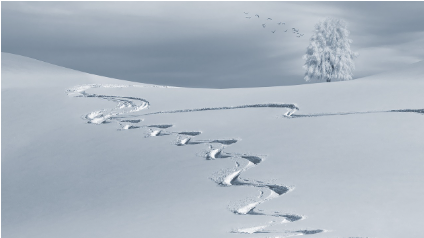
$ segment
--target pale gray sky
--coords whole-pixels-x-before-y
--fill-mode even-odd
[[[345,19],[351,32],[352,49],[359,52],[354,78],[361,77],[398,68],[424,59],[424,2],[2,2],[2,51],[30,57],[81,71],[126,80],[167,85],[220,88],[289,85],[305,83],[303,79],[302,59],[316,23],[327,16]],[[290,30],[293,26],[305,35],[298,39]],[[259,13],[260,18],[245,19]],[[286,26],[278,25],[279,21],[286,22]],[[267,24],[266,28],[261,27],[263,23]]]

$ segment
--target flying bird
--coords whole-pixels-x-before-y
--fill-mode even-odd
[[[272,18],[267,18],[267,20],[272,20]]]
[[[244,14],[250,14],[248,12],[244,12]]]
[[[287,30],[283,31],[286,32],[287,32]]]
[[[270,32],[275,33],[276,30]]]
[[[267,27],[266,26],[266,24],[262,24],[263,28]]]
[[[259,19],[259,15],[258,14],[254,15],[257,16]]]
[[[249,19],[252,17],[245,17]]]

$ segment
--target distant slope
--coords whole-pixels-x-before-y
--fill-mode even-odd
[[[63,85],[67,85],[72,86],[76,83],[101,82],[104,83],[117,83],[118,80],[86,73],[78,71],[55,65],[23,56],[2,52],[1,59],[1,70],[2,78],[8,79],[13,76],[13,80],[2,80],[2,88],[31,87],[47,87]],[[60,77],[56,76],[60,75]]]
[[[5,82],[4,87],[30,86],[42,85],[66,82],[75,82],[75,77],[83,77],[92,79],[95,78],[101,79],[103,82],[108,81],[112,83],[115,79],[91,74],[59,66],[34,59],[27,57],[9,53],[2,52],[2,75],[13,74],[27,74],[34,72],[47,76],[57,74],[61,74],[61,79],[53,79],[49,76],[44,79],[22,80],[17,79],[10,82]],[[424,74],[424,61],[420,61],[398,70],[391,71],[361,78],[355,79],[356,80],[419,80],[423,78]],[[132,84],[140,84],[135,82],[120,80]],[[332,82],[336,84],[340,82]],[[298,87],[302,85],[294,85]]]
[[[408,80],[424,80],[424,61],[420,61],[415,63],[414,63],[400,69],[394,70],[373,75],[357,79],[355,80],[383,80],[387,81],[388,80],[401,80],[399,81]]]

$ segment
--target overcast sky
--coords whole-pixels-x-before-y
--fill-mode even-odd
[[[1,2],[2,51],[26,56],[70,68],[99,75],[140,82],[179,86],[225,88],[303,84],[303,56],[316,23],[327,16],[342,18],[347,22],[353,42],[350,47],[361,54],[355,61],[354,79],[398,68],[424,59],[424,2]],[[298,38],[291,31],[293,26],[305,36]],[[283,21],[286,26],[276,24]],[[262,27],[263,22],[267,24],[266,28]]]

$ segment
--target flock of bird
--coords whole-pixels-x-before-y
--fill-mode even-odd
[[[293,28],[291,28],[293,34],[294,34],[299,38],[303,36],[304,34],[299,33],[299,29]],[[244,17],[247,19],[251,19],[253,17],[248,15],[249,13],[248,12],[244,12],[245,16],[246,14],[247,16]],[[276,24],[280,26],[285,25],[283,26],[287,25],[283,22],[279,22]],[[259,19],[261,17],[257,14],[255,14],[253,18],[255,18]],[[268,27],[267,26],[267,23],[263,23],[262,26],[264,28]],[[267,18],[266,21],[271,21],[274,19],[270,18]],[[272,32],[270,33],[274,33],[278,30],[275,29],[270,31]],[[286,32],[289,30],[287,29],[281,31]],[[271,25],[270,23],[269,25]]]

